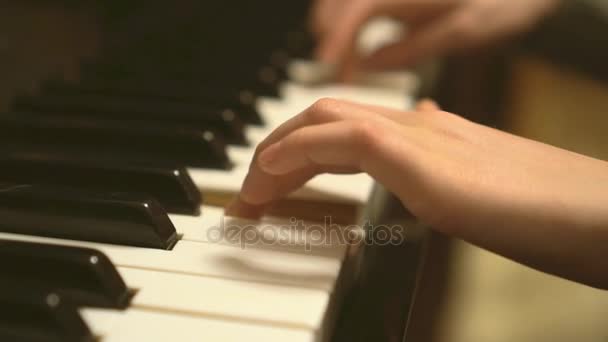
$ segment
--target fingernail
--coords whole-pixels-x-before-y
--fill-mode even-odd
[[[258,165],[265,171],[271,171],[273,165],[276,160],[278,155],[278,151],[280,142],[273,144],[268,147],[262,151],[258,158]]]

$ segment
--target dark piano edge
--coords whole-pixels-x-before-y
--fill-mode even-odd
[[[427,252],[427,246],[431,231],[420,224],[403,206],[400,201],[381,186],[377,184],[371,197],[364,218],[375,226],[382,225],[401,225],[405,227],[406,239],[398,246],[363,245],[356,255],[349,257],[345,263],[346,267],[354,267],[356,272],[353,279],[349,279],[344,296],[337,302],[340,306],[330,342],[405,341],[407,336],[415,301],[418,293],[418,286],[421,280]],[[386,308],[391,304],[395,304],[392,311],[387,314]]]
[[[521,39],[515,47],[516,51],[536,55],[557,65],[577,72],[591,79],[605,83],[608,83],[608,27],[608,6],[604,9],[600,9],[598,5],[588,0],[567,0],[562,2],[555,12],[546,18],[531,32]]]

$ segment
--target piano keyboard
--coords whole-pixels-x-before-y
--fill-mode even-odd
[[[268,217],[256,222],[223,216],[222,205],[238,192],[258,142],[279,125],[322,97],[334,97],[404,109],[410,107],[417,80],[410,73],[361,75],[356,86],[310,82],[328,77],[314,63],[299,59],[284,67],[296,80],[285,79],[278,88],[276,70],[261,69],[262,84],[256,91],[221,84],[207,94],[196,93],[179,81],[175,88],[157,85],[170,80],[159,74],[139,79],[137,72],[119,82],[106,74],[104,63],[84,65],[81,83],[56,80],[47,82],[37,95],[20,96],[13,102],[12,111],[0,117],[2,152],[0,172],[0,276],[7,281],[0,285],[0,341],[124,342],[129,341],[331,341],[343,303],[356,278],[355,258],[359,245],[331,240],[331,230],[307,230],[287,218]],[[303,217],[317,219],[331,214],[347,224],[360,218],[374,184],[367,175],[339,176],[321,175],[292,195],[293,203],[323,210]],[[273,212],[279,216],[292,216],[281,207]]]

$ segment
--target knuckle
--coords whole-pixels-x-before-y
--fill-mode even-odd
[[[468,14],[461,15],[455,22],[452,33],[454,39],[458,40],[470,38],[474,33],[476,29],[477,24],[476,15],[470,13],[466,13]]]
[[[315,101],[310,108],[312,112],[328,112],[332,111],[339,102],[339,100],[332,98],[322,98]]]
[[[341,104],[339,100],[331,98],[323,98],[314,102],[305,113],[306,119],[312,122],[321,122],[325,121],[333,116],[338,110]]]
[[[367,148],[371,146],[375,145],[379,138],[380,132],[378,125],[371,121],[359,121],[353,124],[351,130],[352,134],[352,138],[356,145],[360,148]]]
[[[286,137],[283,142],[283,145],[292,148],[295,146],[303,146],[305,142],[306,138],[305,130],[301,129],[295,131]]]

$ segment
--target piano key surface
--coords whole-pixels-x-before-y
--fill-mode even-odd
[[[187,242],[209,242],[208,231],[198,227],[214,227],[212,223],[221,219],[221,208],[203,207],[201,216],[175,215],[170,216],[182,238],[175,251],[189,255],[184,259],[177,258],[170,263],[165,259],[160,263],[160,257],[142,257],[130,253],[116,254],[115,263],[126,265],[119,268],[129,285],[140,289],[140,293],[134,299],[134,307],[141,307],[168,315],[183,314],[189,318],[204,319],[211,317],[230,321],[235,324],[245,322],[263,323],[265,326],[309,329],[304,338],[309,340],[318,338],[328,306],[332,289],[335,285],[335,274],[332,282],[294,282],[274,277],[260,277],[259,272],[265,269],[264,259],[254,254],[240,260],[259,261],[263,266],[256,270],[253,277],[246,276],[241,272],[237,275],[233,272],[220,271],[211,267],[199,274],[199,268],[185,261],[179,266],[174,266],[179,260],[198,258],[197,249],[202,248],[200,244],[191,244]],[[371,181],[357,174],[360,183],[370,186],[357,194],[343,195],[350,190],[355,182],[344,182],[344,192],[327,177],[327,184],[317,185],[323,190],[318,196],[327,202],[327,193],[335,192],[363,204],[371,188]],[[326,96],[324,92],[316,93],[307,88],[301,100],[292,100],[289,105],[282,103],[276,106],[276,112],[264,118],[268,122],[274,121],[278,124],[285,118],[278,115],[286,113],[295,113],[293,108],[300,110],[308,103]],[[274,298],[263,307],[239,306],[221,295],[223,293],[230,298],[239,298],[234,294],[241,293],[255,303],[257,298]],[[231,147],[230,156],[233,161],[241,161],[245,167],[252,154],[252,150],[244,147]],[[277,309],[287,298],[298,298],[291,308],[302,310],[306,317]],[[342,261],[345,254],[345,247],[341,248],[327,248],[331,253],[320,253],[326,258]],[[216,294],[216,302],[205,301],[204,296],[191,297],[197,290],[201,292],[205,289]],[[287,260],[290,267],[286,269],[281,269],[276,273],[290,273],[294,264]],[[314,271],[319,271],[318,263],[308,257],[306,262],[315,265]],[[336,93],[343,92],[343,97],[348,98],[349,90],[341,88]],[[168,296],[168,289],[172,289],[182,296]],[[340,262],[333,265],[333,272],[338,273],[340,266]],[[127,260],[141,259],[146,261],[134,264]],[[305,305],[298,305],[300,298],[307,298]],[[259,129],[258,138],[263,137],[267,132]],[[287,89],[298,94],[297,85]],[[310,291],[309,297],[302,295],[301,291]],[[214,253],[203,253],[207,258],[212,257]],[[361,88],[352,92],[365,92]],[[392,101],[386,101],[379,104],[386,105]],[[278,285],[283,291],[275,291]],[[273,306],[276,298],[281,299]],[[231,172],[238,170],[238,164]],[[149,284],[162,284],[155,287]],[[111,338],[116,338],[111,334],[107,334]],[[311,272],[304,277],[311,277]],[[275,273],[277,268],[271,267]]]
[[[346,246],[328,246],[324,251],[318,248],[305,254],[301,251],[252,248],[244,250],[229,244],[215,244],[209,241],[209,227],[216,227],[222,219],[221,208],[202,207],[202,216],[170,215],[181,238],[172,251],[157,251],[74,241],[0,234],[0,236],[21,240],[93,247],[108,254],[130,287],[139,289],[131,307],[124,314],[93,309],[83,309],[83,314],[95,331],[102,335],[102,342],[134,338],[154,339],[160,336],[176,336],[169,322],[190,330],[189,323],[210,324],[209,335],[200,335],[229,341],[233,336],[222,329],[214,330],[216,324],[232,324],[237,329],[251,329],[271,341],[276,336],[292,334],[291,339],[318,340],[326,327],[327,321],[335,319],[329,310],[346,252]],[[158,327],[154,329],[105,329],[106,320],[123,323],[130,321],[138,321],[144,317],[152,321],[158,319]],[[303,99],[276,106],[285,113],[295,113],[293,108],[303,109],[305,103],[324,96],[304,93]],[[242,147],[233,147],[232,159],[241,161],[244,167],[253,150]],[[341,192],[333,182],[331,187],[322,186],[321,198],[327,202],[327,192]],[[367,195],[362,193],[350,197],[363,204]],[[371,180],[367,179],[361,183],[368,185],[367,192],[371,189]],[[266,121],[281,120],[277,117],[267,116]],[[215,294],[210,298],[205,298],[205,292]],[[261,305],[259,298],[270,298]],[[341,88],[346,97],[351,93]],[[192,331],[188,336],[200,336]],[[259,138],[267,132],[258,132]],[[289,300],[290,306],[283,305]]]
[[[0,184],[0,215],[4,218],[0,223],[0,231],[21,234],[36,235],[79,240],[163,249],[170,249],[178,239],[176,231],[161,205],[152,197],[139,195],[135,193],[97,192],[43,185],[17,184]]]
[[[348,241],[343,238],[347,228],[335,224],[327,227],[323,224],[292,219],[288,220],[278,218],[266,217],[261,220],[254,221],[225,216],[222,208],[207,206],[202,206],[202,215],[196,216],[173,214],[168,215],[182,240],[198,242],[217,243],[229,245],[241,248],[256,248],[285,251],[299,254],[318,255],[341,260],[345,258],[349,247]],[[361,233],[354,227],[350,227],[351,233]]]
[[[255,283],[154,271],[123,267],[117,267],[129,287],[138,289],[131,303],[131,307],[170,312],[175,312],[189,315],[231,320],[301,329],[321,330],[326,313],[329,308],[330,294],[323,291],[275,284]]]
[[[204,236],[209,236],[208,231],[226,226],[221,221],[226,219],[215,209],[209,209],[210,217],[205,219],[206,207],[202,207],[202,216],[197,219],[181,217],[181,223],[175,227],[187,237],[179,240],[171,250],[148,249],[98,243],[5,233],[0,233],[0,238],[15,239],[15,240],[95,248],[107,254],[115,265],[153,270],[240,280],[282,284],[322,290],[331,292],[334,287],[347,251],[347,246],[338,244],[326,247],[327,252],[320,252],[321,248],[313,246],[311,250],[319,252],[308,252],[304,247],[286,249],[261,248],[253,246],[230,245],[225,243],[205,242]],[[283,221],[283,229],[291,230],[294,223]],[[239,242],[246,242],[246,237],[241,235]],[[188,236],[194,236],[193,241],[187,240]],[[261,227],[274,225],[261,223]],[[275,221],[274,228],[278,227]],[[189,220],[188,224],[182,223]]]
[[[121,312],[93,309],[82,309],[81,313],[94,332],[99,335],[101,342],[130,342],[137,341],[160,342],[172,341],[189,342],[211,341],[234,342],[241,342],[245,340],[273,342],[315,342],[319,341],[318,337],[314,332],[309,330],[293,329],[221,320],[209,319],[169,313],[135,309],[131,309]]]
[[[10,234],[0,234],[4,237],[20,240],[93,247],[107,253],[129,285],[139,290],[134,299],[133,306],[123,312],[93,309],[82,309],[83,316],[102,341],[198,341],[202,340],[223,341],[241,341],[247,338],[256,341],[323,341],[331,328],[322,322],[333,316],[335,296],[341,294],[341,278],[350,248],[343,245],[312,246],[310,251],[305,251],[296,243],[293,248],[258,245],[243,249],[229,241],[212,242],[204,227],[212,227],[212,222],[219,219],[221,210],[202,207],[202,216],[169,215],[181,237],[174,250],[165,251]],[[267,126],[246,128],[246,134],[254,145],[278,125],[319,98],[331,96],[375,103],[389,106],[394,98],[396,106],[402,106],[404,88],[387,96],[372,90],[367,86],[354,91],[337,86],[324,87],[317,91],[309,88],[296,89],[289,85],[281,91],[270,91],[284,97],[280,101],[264,99],[257,104],[277,101],[274,113],[259,106]],[[357,175],[342,183],[329,176],[317,177],[328,181],[312,180],[310,189],[294,195],[323,203],[349,203],[355,207],[362,207],[366,202],[373,184],[371,179]],[[237,162],[233,170],[236,176],[226,177],[225,183],[230,194],[234,194],[240,185],[245,167],[251,159],[253,148],[231,146],[229,150],[230,158]],[[165,46],[166,54],[160,49],[145,50],[166,55],[174,52]],[[217,298],[205,298],[204,292],[217,292]],[[256,223],[255,230],[267,232]],[[259,88],[259,94],[264,94],[268,89]],[[235,299],[239,293],[243,296],[241,301]],[[189,43],[193,41],[191,36],[184,41]],[[370,85],[378,80],[368,79]],[[266,41],[268,47],[277,46]],[[297,307],[303,311],[293,313]],[[167,34],[168,40],[175,35]]]
[[[128,287],[136,291],[131,301],[129,311],[134,308],[203,319],[213,319],[289,329],[310,331],[309,336],[321,336],[327,327],[335,324],[335,311],[330,303],[340,300],[342,293],[336,292],[336,286],[346,250],[344,245],[334,245],[336,251],[329,253],[311,253],[299,248],[288,252],[262,249],[242,249],[238,246],[218,245],[211,243],[198,243],[182,240],[178,242],[184,250],[177,252],[177,249],[156,254],[157,250],[107,245],[12,234],[0,234],[0,238],[8,238],[12,240],[94,248],[107,254],[114,263]],[[191,230],[203,227],[222,218],[222,209],[203,207],[201,211],[207,218],[189,226]],[[245,262],[258,263],[254,272],[247,272]],[[279,219],[269,219],[278,228]],[[236,265],[234,272],[225,272]],[[286,275],[290,275],[290,280],[286,282]],[[181,255],[176,259],[170,255]],[[240,261],[234,256],[241,255]],[[175,263],[171,266],[170,259]],[[178,222],[177,226],[184,226]]]

